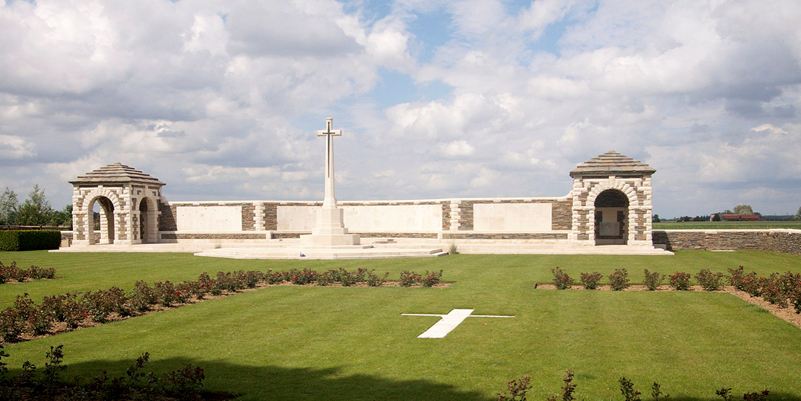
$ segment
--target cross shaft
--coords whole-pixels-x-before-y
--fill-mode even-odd
[[[333,137],[342,135],[342,130],[333,130],[333,118],[329,117],[326,120],[326,130],[317,130],[317,136],[321,137],[326,136],[325,175],[325,194],[323,206],[325,208],[332,208],[336,207],[336,203],[334,185],[334,154]]]

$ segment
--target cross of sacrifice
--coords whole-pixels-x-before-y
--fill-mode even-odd
[[[435,324],[426,331],[416,338],[443,338],[460,324],[468,317],[491,318],[513,318],[516,316],[484,315],[472,315],[473,309],[453,309],[451,312],[445,315],[439,314],[402,314],[402,316],[434,316],[441,317],[441,320]]]
[[[326,165],[325,182],[325,191],[324,206],[329,206],[336,205],[336,201],[334,191],[334,155],[333,136],[342,136],[342,130],[333,130],[333,118],[329,117],[326,120],[326,130],[317,130],[317,136],[320,137],[326,136],[326,150],[325,161]]]

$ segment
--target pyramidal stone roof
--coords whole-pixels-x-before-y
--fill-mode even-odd
[[[135,183],[164,186],[165,184],[154,177],[126,165],[119,163],[115,163],[102,167],[84,175],[79,176],[75,179],[68,182],[75,184],[131,183]]]
[[[569,173],[571,177],[591,175],[603,175],[607,176],[612,175],[650,175],[656,172],[656,170],[644,163],[621,154],[612,150],[589,160],[579,165]]]

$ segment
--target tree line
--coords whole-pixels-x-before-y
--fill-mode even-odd
[[[72,205],[68,205],[61,210],[53,210],[45,195],[45,191],[36,184],[24,202],[20,203],[17,194],[7,187],[0,197],[0,225],[43,226],[72,226]]]

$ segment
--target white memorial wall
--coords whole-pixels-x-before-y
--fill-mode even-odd
[[[242,206],[178,206],[176,212],[177,216],[177,231],[182,232],[237,232],[242,231]]]
[[[548,203],[483,203],[474,205],[473,216],[474,220],[473,230],[483,232],[545,232],[552,231],[552,205]]]
[[[277,206],[277,231],[311,231],[316,225],[316,212],[320,207],[304,206]]]
[[[357,232],[434,232],[442,230],[442,207],[438,205],[390,205],[386,206],[341,206],[344,212],[345,225],[351,230]]]
[[[356,232],[436,232],[442,230],[442,207],[438,205],[405,205],[353,206],[339,205],[343,212],[344,225],[350,230]],[[277,211],[277,231],[309,231],[316,226],[316,213],[319,207],[307,206],[278,206]]]

